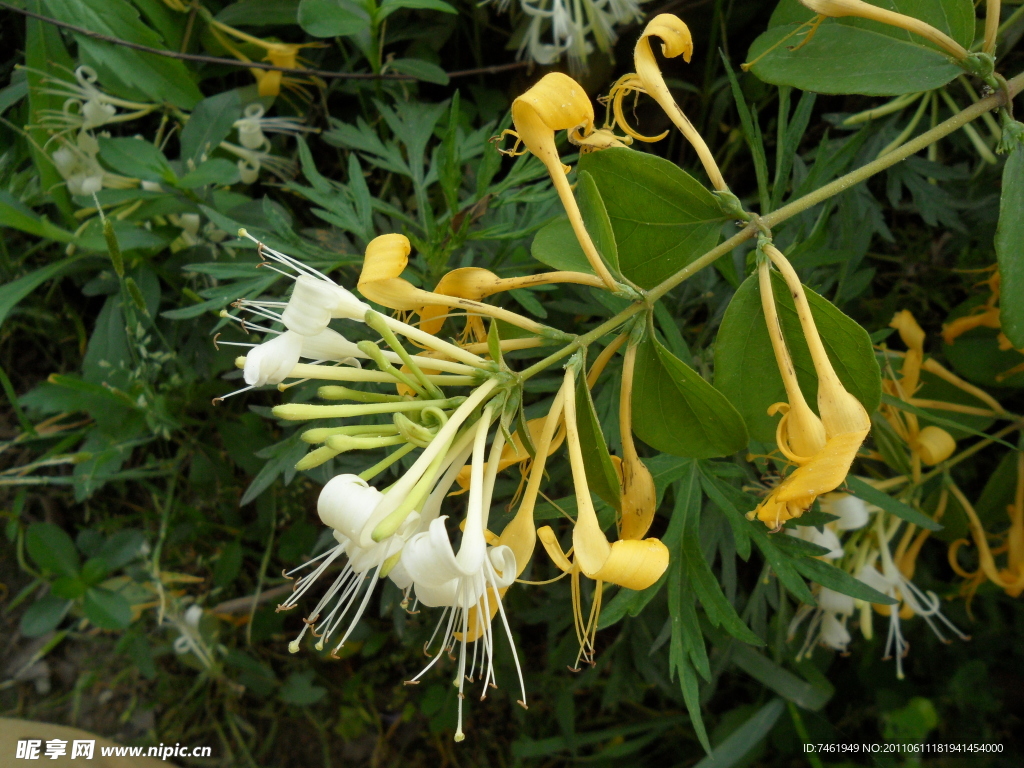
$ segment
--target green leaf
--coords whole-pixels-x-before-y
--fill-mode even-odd
[[[230,26],[280,26],[296,24],[300,0],[242,0],[226,6],[215,16],[216,20]]]
[[[34,523],[28,527],[25,536],[25,545],[32,559],[41,570],[57,575],[73,577],[78,575],[80,562],[77,549],[72,539],[63,529],[52,523]]]
[[[419,80],[440,85],[447,85],[449,81],[447,73],[437,65],[421,59],[409,58],[392,60],[389,65],[389,70],[414,77]]]
[[[209,185],[227,186],[238,182],[240,173],[237,164],[223,158],[213,158],[202,163],[194,170],[177,180],[176,185],[183,189],[191,189]]]
[[[577,426],[582,446],[583,461],[590,490],[618,510],[621,503],[621,490],[618,477],[610,457],[608,450],[586,381],[586,377],[580,374],[576,379],[576,398]]]
[[[73,604],[72,600],[60,598],[52,594],[47,594],[31,605],[22,616],[19,626],[21,633],[27,637],[40,637],[55,629],[64,618]]]
[[[400,9],[409,9],[432,10],[449,14],[457,14],[457,10],[451,5],[443,0],[384,0],[381,4],[377,16],[379,21],[392,13]]]
[[[81,576],[82,582],[87,586],[95,586],[104,580],[110,572],[110,567],[104,559],[100,557],[93,557],[86,561],[82,567]]]
[[[102,587],[90,587],[86,593],[83,603],[83,610],[88,620],[100,629],[113,630],[126,629],[131,622],[132,614],[131,605],[122,595]]]
[[[679,456],[705,458],[729,455],[745,447],[748,441],[742,418],[726,397],[691,368],[673,355],[650,334],[638,348],[632,400],[634,431],[640,439],[657,450]]]
[[[1001,279],[1000,308],[1001,329],[1016,349],[1024,349],[1024,149],[1019,142],[1015,142],[1008,156],[1003,170],[999,220],[994,239]]]
[[[51,594],[62,599],[74,600],[83,596],[89,585],[83,579],[76,576],[63,576],[54,580],[51,586]]]
[[[749,647],[734,644],[730,649],[731,659],[737,666],[749,675],[784,698],[807,710],[818,711],[827,703],[831,696],[831,692],[815,686],[783,668],[763,654]]]
[[[73,270],[81,267],[80,260],[75,258],[66,258],[29,273],[0,287],[0,324],[2,324],[8,315],[20,301],[45,282]]]
[[[851,474],[846,477],[845,485],[853,495],[898,517],[922,528],[934,531],[941,530],[943,526],[934,520],[915,509],[884,492],[875,488],[857,476]]]
[[[578,171],[591,174],[609,215],[617,246],[619,267],[623,275],[645,289],[651,288],[713,247],[718,241],[722,223],[726,220],[715,197],[697,181],[671,162],[660,157],[626,148],[614,148],[581,156]]]
[[[239,575],[242,563],[242,548],[239,541],[230,541],[224,545],[216,562],[213,575],[213,582],[216,587],[225,587],[230,585]]]
[[[302,0],[299,5],[297,19],[303,30],[316,37],[328,37],[356,35],[370,28],[370,17],[363,5],[355,0]]]
[[[876,590],[845,571],[831,564],[812,557],[804,557],[793,560],[795,568],[808,579],[830,589],[870,603],[889,605],[895,605],[897,601]]]
[[[146,539],[141,531],[132,529],[123,529],[112,534],[103,544],[95,555],[103,560],[111,571],[121,568],[143,553],[146,546]]]
[[[166,158],[159,148],[142,139],[132,138],[112,138],[100,137],[98,141],[100,146],[100,156],[113,170],[130,177],[136,177],[146,180],[176,184],[177,179]]]
[[[757,274],[748,277],[734,295],[722,321],[715,346],[715,385],[735,406],[742,416],[752,437],[762,442],[774,443],[778,417],[768,417],[767,410],[774,403],[788,401],[768,334],[762,306]],[[860,401],[870,414],[877,409],[881,396],[881,375],[868,334],[862,327],[817,293],[804,287],[815,323],[829,359],[844,387]],[[817,377],[792,298],[780,274],[772,273],[773,286],[777,310],[801,388],[810,406],[816,410]]]
[[[180,137],[180,158],[187,170],[189,161],[198,166],[232,133],[234,122],[242,117],[242,104],[238,89],[232,89],[204,99],[196,105],[182,131]]]
[[[192,109],[203,97],[183,61],[144,52],[75,34],[79,49],[79,57],[98,70],[102,88],[133,98],[143,97],[157,103],[166,101],[184,109]],[[160,36],[140,20],[137,10],[125,0],[44,0],[50,16],[63,21],[98,33],[160,49],[166,49]]]
[[[15,197],[5,190],[0,190],[0,227],[7,227],[19,230],[40,237],[65,242],[71,242],[75,238],[74,234],[51,223],[37,214],[19,201]]]
[[[745,756],[762,740],[766,737],[775,725],[785,706],[781,699],[774,699],[760,709],[742,725],[734,731],[719,745],[697,764],[696,768],[728,768],[741,762]]]
[[[607,210],[592,174],[581,170],[577,175],[578,180],[575,192],[585,228],[590,235],[593,243],[599,254],[614,273],[619,273],[618,250],[612,225]]]
[[[531,246],[531,255],[538,261],[556,270],[574,271],[594,274],[593,270],[577,240],[571,224],[565,215],[553,219],[538,231]]]
[[[327,693],[327,689],[313,684],[315,673],[312,669],[301,672],[293,672],[284,682],[278,692],[279,698],[287,704],[306,706],[313,704],[321,700]]]
[[[809,38],[804,37],[805,23],[816,15],[796,0],[782,0],[773,15],[767,31],[755,40],[747,55],[747,62],[755,62],[751,70],[762,80],[777,85],[787,85],[824,94],[857,94],[883,96],[932,90],[949,82],[964,72],[946,53],[920,36],[886,24],[853,17],[826,19]],[[972,0],[867,0],[873,4],[923,20],[949,35],[967,49],[974,40],[975,16]]]

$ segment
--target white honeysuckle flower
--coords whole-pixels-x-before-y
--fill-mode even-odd
[[[643,13],[639,7],[640,3],[635,0],[608,0],[607,7],[609,12],[615,20],[616,23],[628,23],[640,21],[643,17]]]
[[[485,698],[488,684],[496,684],[493,663],[493,640],[492,617],[499,613],[513,653],[522,692],[521,705],[525,707],[526,693],[515,645],[501,601],[502,592],[516,579],[516,560],[509,546],[489,546],[486,540],[486,526],[499,459],[505,442],[499,429],[494,436],[485,474],[486,438],[491,419],[491,408],[487,407],[474,429],[470,487],[466,520],[459,551],[455,553],[445,523],[447,515],[431,520],[427,530],[411,536],[402,550],[400,561],[412,583],[417,600],[425,605],[444,608],[433,636],[444,627],[438,651],[424,669],[409,682],[416,683],[446,652],[451,653],[457,641],[460,647],[455,683],[459,690],[458,720],[455,741],[463,741],[462,712],[465,680],[473,682],[479,659]],[[472,662],[467,674],[467,645],[472,642],[474,646]]]
[[[136,102],[118,98],[106,93],[97,86],[98,76],[95,70],[83,64],[74,71],[75,83],[40,72],[43,86],[40,92],[66,98],[61,109],[40,110],[40,125],[54,131],[89,130],[113,123],[134,120],[158,109],[158,104]],[[119,108],[131,111],[119,113]]]
[[[413,511],[394,535],[368,548],[359,547],[354,540],[367,521],[383,494],[356,475],[338,475],[325,485],[318,500],[318,512],[322,522],[333,530],[337,544],[319,557],[290,572],[288,576],[315,563],[314,570],[297,581],[292,595],[278,607],[279,611],[292,609],[305,593],[339,557],[348,556],[341,572],[315,607],[297,638],[289,644],[289,652],[297,653],[306,630],[320,629],[316,648],[321,651],[355,606],[348,628],[331,653],[336,655],[354,629],[366,608],[375,586],[387,566],[396,560],[407,538],[417,525],[419,516]]]
[[[847,647],[851,640],[850,634],[845,625],[845,616],[840,617],[832,612],[825,611],[822,615],[819,642],[826,646],[843,653],[847,652]]]
[[[294,161],[261,150],[251,149],[222,140],[219,146],[239,158],[237,164],[242,182],[246,184],[253,184],[258,180],[261,170],[265,169],[283,181],[288,181],[295,175],[297,167]]]
[[[837,530],[844,531],[860,529],[868,523],[871,513],[880,509],[850,494],[838,492],[832,492],[819,497],[818,501],[822,511],[840,518],[831,523]]]
[[[833,590],[826,587],[822,587],[817,596],[818,605],[822,610],[836,614],[847,616],[852,615],[855,611],[855,601],[853,597]]]
[[[836,559],[843,556],[844,552],[838,536],[834,530],[827,525],[822,526],[821,530],[813,526],[807,525],[801,525],[794,528],[786,528],[786,533],[792,536],[828,549],[830,551],[819,556],[828,559]]]
[[[254,347],[247,353],[243,373],[243,377],[247,385],[254,387],[279,384],[285,379],[299,361],[302,349],[304,337],[296,332],[288,330]]]
[[[266,152],[270,146],[270,142],[264,133],[279,133],[296,136],[304,132],[312,132],[316,129],[301,125],[300,118],[278,117],[269,118],[264,116],[266,111],[261,103],[253,103],[246,106],[242,118],[233,123],[233,127],[237,129],[240,144],[245,148],[251,150],[260,150]]]
[[[57,170],[67,183],[68,191],[74,196],[90,196],[103,188],[105,172],[96,157],[99,151],[98,143],[94,137],[84,131],[79,133],[75,142],[64,141],[61,146],[51,156]]]

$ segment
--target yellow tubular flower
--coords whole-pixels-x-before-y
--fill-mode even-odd
[[[472,300],[448,296],[419,289],[400,276],[406,267],[411,250],[411,244],[405,236],[400,234],[388,234],[379,236],[368,243],[357,287],[365,297],[387,308],[422,313],[425,307],[441,307],[461,309],[469,313],[477,313],[500,319],[536,334],[544,335],[546,330],[541,324],[510,311]]]
[[[633,380],[637,347],[633,345],[628,347],[624,355],[619,410],[620,435],[623,455],[619,467],[621,486],[621,516],[619,526],[620,540],[639,540],[647,533],[653,520],[657,504],[656,488],[652,475],[637,454],[632,436],[631,420]]]
[[[955,59],[964,60],[969,56],[969,52],[949,36],[924,21],[872,5],[861,0],[799,0],[803,5],[821,16],[837,18],[846,17],[857,17],[872,20],[903,29],[923,37],[944,50]]]
[[[800,388],[777,314],[768,261],[763,261],[758,268],[760,293],[767,326],[778,366],[787,394],[788,403],[776,403],[769,408],[769,415],[779,412],[783,413],[776,432],[777,444],[787,459],[799,465],[805,464],[824,447],[826,440],[824,427],[818,417],[809,407]]]
[[[715,190],[726,191],[728,187],[707,144],[685,115],[672,96],[657,63],[649,38],[656,37],[662,41],[662,54],[671,59],[680,56],[689,63],[693,50],[692,38],[686,24],[673,14],[660,14],[649,22],[635,47],[634,54],[636,77],[645,92],[655,100],[695,149]]]
[[[558,271],[518,277],[502,278],[490,271],[482,268],[467,267],[453,270],[444,275],[433,290],[435,294],[463,298],[477,301],[500,292],[532,286],[559,283],[571,283],[591,286],[600,288],[604,285],[600,278],[592,274],[568,271]],[[429,333],[436,334],[441,330],[446,314],[445,307],[425,307],[420,313],[422,319],[421,328]]]
[[[635,590],[644,589],[657,581],[667,567],[669,558],[668,548],[659,540],[653,537],[643,540],[620,540],[610,544],[600,527],[590,494],[583,462],[583,455],[576,421],[574,373],[571,368],[566,369],[564,407],[569,454],[576,494],[578,513],[573,533],[574,556],[583,574],[592,579],[609,582]]]
[[[555,132],[567,129],[571,141],[578,143],[594,133],[594,114],[592,105],[582,86],[565,74],[554,72],[548,74],[513,102],[512,115],[518,138],[546,167],[576,235],[592,268],[609,290],[616,290],[616,283],[593,243],[584,225],[582,217],[565,174],[570,170],[561,163],[554,137]]]
[[[818,378],[818,408],[826,439],[824,446],[804,464],[787,476],[756,509],[747,514],[750,519],[756,517],[767,525],[776,529],[787,520],[802,515],[819,495],[832,491],[844,482],[854,459],[870,428],[870,418],[861,403],[844,388],[833,369],[817,331],[803,287],[788,260],[771,244],[765,246],[764,251],[778,267],[794,297],[797,312]]]
[[[1019,452],[1017,464],[1018,475],[1014,503],[1008,507],[1010,527],[1006,535],[1007,566],[1000,570],[995,562],[993,553],[988,544],[988,534],[984,529],[976,512],[961,490],[951,482],[949,488],[967,514],[972,537],[977,548],[981,573],[1012,597],[1017,597],[1024,593],[1024,453]],[[950,549],[950,563],[955,564],[955,549]],[[955,568],[959,573],[964,574],[960,569]]]

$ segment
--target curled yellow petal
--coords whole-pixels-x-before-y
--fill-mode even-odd
[[[592,268],[608,289],[615,290],[616,283],[593,243],[585,227],[576,201],[565,175],[569,169],[562,164],[555,141],[555,132],[567,129],[571,138],[578,143],[594,131],[594,116],[593,107],[583,87],[565,74],[554,72],[546,75],[526,92],[514,100],[511,109],[517,136],[546,167],[576,235]]]
[[[911,447],[920,457],[922,462],[930,466],[937,464],[949,458],[956,449],[956,441],[947,431],[937,426],[929,425],[920,430],[915,443]]]
[[[540,540],[546,552],[556,567],[566,573],[573,571],[573,565],[562,551],[555,534],[553,530],[550,526],[544,526],[536,530],[536,535]]]
[[[861,0],[799,0],[803,5],[821,16],[832,17],[858,17],[872,20],[909,31],[931,41],[958,60],[963,60],[969,56],[969,52],[949,36],[924,21],[870,4]]]
[[[665,82],[651,46],[650,37],[656,37],[662,41],[662,53],[669,58],[681,57],[689,63],[693,50],[692,38],[686,24],[673,14],[659,14],[649,22],[634,48],[634,59],[637,78],[644,91],[655,100],[695,149],[715,190],[726,191],[728,187],[712,154],[706,143],[675,101]]]
[[[642,590],[654,584],[667,569],[669,562],[669,550],[657,537],[640,540],[620,540],[611,544],[609,555],[600,569],[592,574],[583,569],[584,574],[593,579],[615,584],[633,590]]]

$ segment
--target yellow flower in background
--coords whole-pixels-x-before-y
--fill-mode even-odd
[[[211,17],[208,21],[210,30],[217,39],[230,53],[243,62],[253,61],[228,39],[228,35],[242,42],[261,47],[266,53],[265,61],[275,66],[292,69],[302,69],[298,54],[303,48],[326,47],[324,43],[312,42],[296,44],[262,39],[238,30]],[[257,83],[259,95],[263,97],[277,97],[283,85],[302,92],[302,86],[312,81],[298,78],[278,71],[254,68],[249,69]]]
[[[943,326],[943,340],[948,344],[953,344],[957,338],[968,331],[981,327],[999,330],[997,340],[1000,351],[1015,349],[1010,341],[1001,331],[1000,311],[998,306],[1001,290],[1000,272],[996,269],[990,277],[978,284],[988,286],[991,294],[985,303],[974,308],[970,314],[954,319]],[[1023,362],[995,376],[997,381],[1002,381],[1024,371],[1024,362]],[[1024,354],[1024,349],[1015,350]]]

